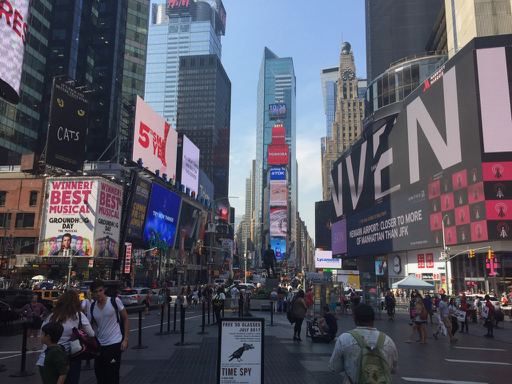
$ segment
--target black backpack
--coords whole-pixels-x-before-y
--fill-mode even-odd
[[[123,340],[124,339],[125,333],[124,321],[122,317],[120,316],[118,307],[116,301],[116,297],[111,297],[110,299],[111,303],[114,308],[116,312],[116,316],[117,322],[120,326],[120,330],[122,335]],[[91,323],[96,321],[95,320],[93,314],[94,306],[95,308],[96,301],[93,301],[90,308],[91,318]]]

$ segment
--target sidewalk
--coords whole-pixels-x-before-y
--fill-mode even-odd
[[[216,383],[218,343],[218,328],[215,326],[205,327],[206,335],[200,335],[201,312],[199,308],[186,311],[186,333],[183,340],[191,344],[187,346],[175,346],[181,339],[181,335],[154,335],[160,330],[159,317],[156,310],[143,319],[142,344],[149,347],[145,349],[132,349],[138,342],[138,314],[130,313],[131,324],[129,349],[123,354],[121,370],[121,382],[142,384],[149,383],[184,383],[191,384]],[[327,365],[335,344],[313,343],[305,334],[306,323],[304,322],[301,335],[303,342],[292,341],[293,327],[288,321],[284,313],[274,315],[274,326],[270,326],[270,312],[253,311],[253,316],[265,319],[264,367],[265,383],[274,384],[327,384],[340,382],[340,376],[328,369]],[[0,372],[0,381],[4,384],[9,384],[25,382],[34,383],[40,382],[38,374],[24,379],[8,377],[20,369],[20,358],[21,335],[0,338],[0,364],[5,364],[8,371]],[[406,335],[409,329],[407,312],[401,311],[395,315],[396,322],[388,322],[385,313],[381,313],[384,320],[376,321],[375,326],[390,336],[398,347],[401,364],[410,359],[412,368],[416,357],[409,352],[410,345],[404,343]],[[498,345],[512,344],[512,324],[507,317],[505,322],[494,332],[495,340],[489,340],[483,337],[485,330],[481,325],[470,323],[470,334],[457,335],[460,343]],[[435,324],[429,324],[427,330],[430,357],[426,354],[422,359],[439,358],[439,354],[453,354],[452,345],[444,340],[435,341],[431,334],[437,328]],[[339,334],[354,327],[352,316],[341,316],[339,322]],[[37,372],[34,365],[40,353],[30,351],[27,355],[26,371]],[[82,371],[80,383],[91,384],[96,382],[93,371]],[[229,310],[224,315],[229,318],[233,316]],[[403,365],[398,370],[407,370],[408,365]],[[181,326],[178,319],[177,330]],[[417,348],[418,353],[423,353],[421,349]],[[164,331],[168,328],[164,322]],[[171,331],[173,325],[171,316]],[[397,378],[396,382],[403,382]]]

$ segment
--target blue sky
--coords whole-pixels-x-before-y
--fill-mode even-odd
[[[299,175],[299,210],[301,218],[306,222],[310,236],[314,237],[314,203],[322,199],[320,156],[320,138],[325,136],[325,118],[320,77],[320,69],[338,65],[342,41],[349,41],[355,56],[357,77],[366,78],[364,0],[326,0],[322,1],[300,0],[270,0],[264,1],[222,0],[227,14],[226,33],[222,40],[222,63],[231,81],[232,88],[231,107],[230,180],[229,196],[239,196],[239,199],[229,199],[236,210],[236,217],[245,214],[245,180],[250,176],[251,164],[256,155],[256,102],[258,77],[265,45],[279,57],[292,57],[294,65],[297,85],[296,128],[297,155]],[[164,2],[152,0],[152,4]]]

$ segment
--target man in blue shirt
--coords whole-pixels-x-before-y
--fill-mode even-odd
[[[338,328],[337,321],[335,317],[330,311],[328,306],[323,306],[324,315],[319,321],[319,329],[323,337],[326,334],[335,336],[338,330]]]

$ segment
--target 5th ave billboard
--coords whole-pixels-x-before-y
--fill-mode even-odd
[[[119,254],[119,240],[122,199],[122,187],[101,178],[47,178],[46,183],[46,189],[41,233],[40,256],[63,256],[62,239],[68,234],[71,238],[72,255],[117,258]]]
[[[166,173],[168,179],[174,179],[176,172],[177,140],[178,135],[176,131],[146,103],[137,95],[137,100],[135,118],[135,125],[133,145],[133,161],[137,162],[139,158],[143,160],[143,166],[154,172],[159,171],[161,176]]]
[[[500,227],[499,220],[487,225],[489,203],[483,201],[483,194],[494,194],[494,199],[499,200],[500,183],[506,187],[503,181],[494,181],[492,185],[487,185],[483,177],[482,160],[502,160],[510,157],[511,141],[502,140],[499,151],[493,148],[497,133],[485,134],[487,130],[497,131],[496,125],[480,125],[480,121],[485,122],[487,113],[500,113],[506,122],[510,121],[510,94],[502,104],[507,104],[498,112],[489,107],[490,102],[481,91],[490,87],[487,97],[491,97],[494,87],[505,87],[510,81],[502,77],[493,77],[506,72],[503,68],[511,68],[511,48],[500,47],[496,53],[489,49],[475,50],[472,42],[446,63],[444,72],[438,80],[413,92],[405,101],[405,106],[395,120],[375,130],[372,136],[358,142],[335,162],[331,173],[333,181],[332,195],[337,220],[346,219],[346,236],[349,256],[355,256],[438,246],[442,246],[442,219],[445,219],[445,236],[447,244],[460,244],[487,240],[491,230],[497,234],[508,224],[505,219]],[[487,84],[477,81],[475,74],[485,73]]]

